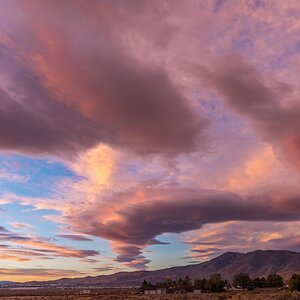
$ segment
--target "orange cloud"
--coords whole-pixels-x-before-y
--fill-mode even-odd
[[[83,276],[87,273],[79,272],[81,271],[62,269],[58,269],[26,268],[21,269],[17,268],[12,269],[4,268],[0,268],[0,275],[7,280],[21,282],[36,280],[43,280],[58,279],[62,277],[74,277]]]
[[[240,167],[233,171],[227,178],[227,188],[230,190],[245,190],[257,187],[261,184],[266,184],[269,178],[274,176],[274,172],[276,165],[276,157],[271,146],[268,145],[261,149],[256,153],[255,153]]]

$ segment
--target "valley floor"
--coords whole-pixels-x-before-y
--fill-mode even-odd
[[[115,289],[109,289],[93,291],[89,294],[83,294],[77,291],[42,290],[42,289],[35,292],[21,291],[6,291],[0,290],[0,300],[228,300],[246,300],[250,299],[257,300],[265,300],[269,299],[278,300],[300,300],[300,293],[296,292],[292,293],[288,291],[259,291],[249,292],[245,291],[239,292],[234,292],[215,294],[176,294],[154,295],[140,295],[134,294],[134,292],[129,290]]]

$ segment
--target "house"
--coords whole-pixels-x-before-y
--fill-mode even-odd
[[[165,294],[166,292],[166,288],[156,288],[157,294]]]
[[[144,290],[144,294],[151,295],[161,294],[165,294],[166,292],[166,288],[158,287],[146,287]]]
[[[90,290],[84,290],[80,291],[80,294],[83,295],[90,294]]]

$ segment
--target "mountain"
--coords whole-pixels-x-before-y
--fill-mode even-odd
[[[0,281],[0,286],[6,285],[5,286],[7,285],[11,285],[15,283],[12,281]]]
[[[206,278],[215,273],[220,273],[224,279],[231,280],[236,273],[244,272],[248,273],[251,277],[262,276],[266,276],[271,273],[276,273],[281,275],[284,279],[288,279],[293,273],[300,273],[300,253],[288,251],[274,250],[259,250],[247,253],[227,252],[218,257],[202,263],[178,267],[174,267],[152,271],[121,272],[110,275],[91,276],[80,278],[64,278],[52,281],[40,282],[34,282],[26,283],[26,285],[32,285],[36,284],[43,285],[69,285],[73,286],[88,285],[95,285],[105,287],[139,286],[144,279],[152,283],[160,282],[168,278],[174,279],[188,275],[193,278]]]

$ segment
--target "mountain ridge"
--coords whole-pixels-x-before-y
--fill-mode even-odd
[[[207,261],[197,264],[192,264],[184,266],[178,266],[149,271],[145,270],[128,272],[118,272],[113,274],[107,275],[89,276],[77,278],[64,278],[48,281],[38,281],[23,283],[26,285],[32,285],[36,284],[45,285],[68,285],[72,286],[87,285],[94,285],[106,287],[138,286],[144,280],[154,283],[161,282],[167,278],[176,279],[187,275],[193,278],[208,278],[211,274],[220,273],[224,279],[231,280],[236,273],[245,272],[251,276],[249,277],[266,276],[271,273],[275,273],[279,274],[286,280],[294,273],[300,273],[300,253],[286,250],[256,250],[247,253],[231,252],[226,252],[219,256]]]

